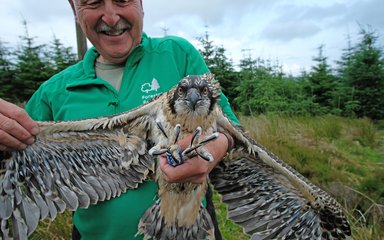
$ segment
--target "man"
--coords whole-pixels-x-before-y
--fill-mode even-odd
[[[183,39],[175,37],[150,38],[143,31],[143,20],[144,12],[141,0],[69,0],[75,16],[86,35],[94,47],[88,50],[83,60],[54,76],[43,84],[35,93],[26,106],[26,113],[21,109],[0,99],[0,151],[21,149],[32,143],[38,131],[36,123],[31,120],[49,121],[71,120],[116,114],[137,107],[157,95],[170,89],[184,76],[202,74],[209,71],[197,50],[189,43]],[[134,239],[139,220],[146,209],[153,204],[157,188],[153,181],[146,181],[135,190],[131,190],[119,197],[75,212],[73,219],[82,239]],[[174,168],[166,164],[161,164],[161,169],[169,182],[189,182],[200,183],[204,181],[211,170],[225,155],[230,145],[230,137],[220,134],[217,140],[206,145],[215,159],[212,164],[197,156],[186,164]],[[223,110],[233,121],[237,121],[231,110],[227,99],[223,94],[219,102]],[[181,146],[187,145],[189,138],[178,141]]]

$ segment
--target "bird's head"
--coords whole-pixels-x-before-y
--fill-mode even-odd
[[[215,80],[213,74],[205,74],[203,75],[194,75],[188,76],[182,79],[177,86],[170,92],[169,101],[170,106],[173,114],[181,115],[198,116],[207,116],[213,108],[216,103],[219,96],[220,88],[218,81]]]

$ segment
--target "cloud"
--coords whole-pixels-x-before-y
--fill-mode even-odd
[[[18,11],[24,15],[28,16],[28,21],[32,21],[36,23],[47,23],[56,21],[57,19],[68,18],[69,15],[72,15],[72,10],[71,10],[69,2],[65,0],[57,0],[53,3],[49,1],[40,1],[24,0],[20,6],[19,5]]]
[[[238,1],[228,0],[199,0],[191,1],[169,0],[164,1],[154,0],[143,0],[145,15],[144,30],[151,36],[164,36],[163,27],[168,28],[168,34],[181,36],[192,42],[195,46],[200,47],[196,37],[202,36],[207,30],[215,45],[225,47],[228,57],[234,59],[236,64],[243,55],[242,49],[252,49],[252,57],[264,57],[278,60],[284,64],[285,69],[299,69],[299,66],[309,66],[318,46],[324,43],[328,56],[334,59],[340,57],[339,51],[347,46],[346,35],[350,34],[354,37],[358,38],[359,27],[358,23],[364,26],[369,25],[376,30],[379,36],[379,44],[384,46],[384,20],[382,16],[383,0],[324,0],[320,1],[312,0],[242,0]],[[7,42],[11,45],[17,44],[19,36],[24,34],[22,23],[23,18],[28,21],[30,36],[35,37],[39,44],[45,44],[51,42],[53,33],[66,45],[76,47],[76,40],[73,15],[67,0],[41,0],[37,1],[29,0],[1,0],[4,8],[0,8],[0,41]],[[351,42],[355,44],[357,39]]]
[[[291,21],[289,22],[285,22],[272,24],[267,28],[263,30],[261,34],[264,38],[277,41],[285,42],[300,38],[306,38],[311,37],[315,35],[321,31],[321,28],[317,25],[313,23],[307,22],[299,22]]]
[[[267,0],[256,1],[250,0],[235,1],[231,0],[212,0],[208,1],[204,0],[187,1],[171,0],[165,1],[149,0],[143,2],[146,17],[157,19],[166,19],[181,15],[192,15],[200,17],[214,26],[220,24],[226,16],[240,16],[247,12],[251,11],[259,6],[262,6],[271,2]],[[146,13],[149,12],[149,15]]]
[[[193,31],[197,29],[203,29],[207,25],[211,30],[218,29],[217,32],[223,32],[231,34],[230,31],[236,32],[243,29],[244,25],[248,26],[253,23],[253,19],[261,12],[269,8],[273,5],[273,1],[265,0],[260,0],[256,1],[250,0],[235,1],[231,0],[212,0],[208,1],[204,0],[187,1],[171,0],[165,1],[149,0],[144,2],[145,20],[145,24],[144,28],[148,31],[157,33],[161,33],[161,26],[165,26],[169,29],[171,34],[175,34],[174,29],[182,29],[185,31]],[[247,22],[243,21],[243,19],[247,19],[248,16],[252,16],[252,20]]]
[[[350,6],[350,9],[343,16],[343,23],[348,23],[354,22],[357,26],[357,24],[370,25],[379,31],[384,32],[384,20],[383,16],[384,4],[381,0],[371,0],[369,1],[359,1]]]
[[[346,7],[344,4],[336,3],[329,5],[319,5],[319,3],[313,2],[299,3],[292,2],[286,5],[283,1],[281,4],[276,4],[275,9],[274,7],[275,16],[263,30],[261,33],[262,37],[268,40],[280,41],[284,42],[287,41],[291,41],[295,39],[306,39],[315,36],[326,28],[327,29],[338,26],[333,23],[343,16],[339,13],[345,12]]]

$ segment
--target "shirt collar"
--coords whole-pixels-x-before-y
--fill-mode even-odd
[[[66,87],[68,88],[72,88],[80,86],[83,86],[91,84],[104,84],[104,81],[97,81],[96,73],[95,68],[95,64],[97,59],[100,54],[97,52],[96,48],[92,46],[90,49],[88,49],[82,61],[83,65],[84,77],[81,81],[77,81],[73,82]],[[134,48],[132,52],[129,56],[125,64],[126,68],[130,68],[140,61],[144,55],[144,49],[146,45],[147,47],[148,42],[148,38],[147,34],[143,32],[142,36],[142,40],[140,44]]]

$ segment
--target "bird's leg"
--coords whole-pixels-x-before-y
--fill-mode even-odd
[[[175,167],[183,163],[186,159],[194,157],[194,156],[198,155],[205,160],[210,162],[214,160],[212,156],[209,152],[204,146],[206,144],[211,141],[215,140],[218,136],[218,133],[216,133],[212,134],[205,138],[201,140],[198,140],[196,144],[194,144],[195,140],[199,138],[196,137],[201,134],[201,127],[200,129],[196,129],[192,137],[191,143],[190,147],[189,147],[183,151],[181,149],[179,145],[175,144],[170,147],[165,151],[168,164],[174,167]]]
[[[191,158],[197,155],[207,161],[214,161],[212,156],[207,149],[203,146],[209,142],[214,140],[218,137],[218,133],[215,133],[208,136],[201,140],[199,138],[202,131],[201,127],[197,127],[193,133],[191,139],[190,146],[183,151],[177,143],[181,132],[181,128],[180,124],[177,124],[174,129],[173,140],[173,145],[169,146],[161,146],[160,143],[155,146],[149,150],[149,154],[153,156],[157,156],[161,155],[165,153],[168,164],[175,167],[183,163],[186,159]],[[156,125],[165,138],[169,138],[163,126],[159,120],[156,120]]]
[[[201,127],[197,127],[194,132],[192,136],[191,143],[190,142],[190,147],[192,147],[196,139],[198,139],[201,134],[202,130]]]
[[[175,167],[182,164],[183,163],[185,159],[182,154],[182,151],[179,145],[175,144],[174,143],[166,152],[166,157],[168,164],[174,167]]]
[[[194,146],[193,142],[194,142],[197,135],[200,135],[201,131],[201,127],[198,127],[195,131],[194,135],[193,135],[190,147],[189,147],[183,151],[182,155],[186,157],[184,158],[189,158],[195,156],[196,154],[198,155],[205,160],[209,161],[213,161],[214,160],[212,156],[207,149],[203,146],[209,142],[214,140],[218,138],[218,133],[214,133],[201,140],[199,140]]]
[[[156,125],[157,127],[165,137],[165,138],[169,138],[168,137],[163,126],[160,121],[161,120],[156,119]]]
[[[175,167],[176,166],[182,164],[184,160],[182,156],[182,151],[180,147],[176,144],[179,138],[181,132],[181,128],[180,124],[177,124],[174,129],[174,135],[173,145],[169,147],[167,146],[161,146],[160,143],[153,147],[149,150],[149,154],[153,156],[157,156],[161,155],[165,153],[168,164]],[[169,138],[163,126],[159,120],[156,120],[156,125],[162,134],[167,138]]]
[[[176,144],[180,135],[181,131],[181,126],[182,125],[178,124],[175,126],[174,132],[175,134],[174,133],[175,138],[174,136],[175,140],[174,138],[174,144]]]

